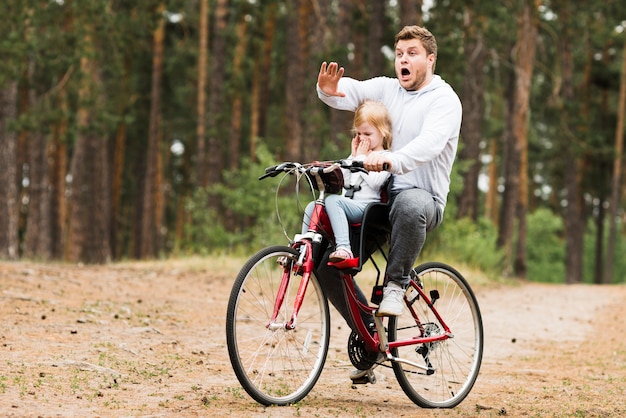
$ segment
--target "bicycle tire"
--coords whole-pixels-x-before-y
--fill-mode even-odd
[[[286,324],[290,320],[297,291],[301,280],[292,267],[283,267],[286,259],[289,264],[298,257],[298,251],[286,246],[272,246],[261,250],[249,259],[239,273],[233,285],[228,304],[226,322],[226,334],[229,357],[235,373],[244,390],[256,401],[266,406],[293,404],[303,399],[313,388],[322,372],[328,350],[330,333],[330,318],[328,302],[316,277],[311,275],[298,317],[296,329],[289,330],[284,327],[271,330],[267,327],[271,319],[279,287],[285,270],[290,271],[289,283],[276,323]]]
[[[394,373],[401,388],[410,399],[419,406],[425,408],[453,408],[462,402],[470,392],[478,376],[482,360],[484,341],[482,317],[476,298],[466,279],[455,269],[443,263],[430,262],[417,266],[413,270],[427,296],[431,295],[431,291],[437,291],[439,298],[433,304],[453,334],[452,338],[439,342],[394,348],[391,351],[394,356],[410,360],[430,369],[424,370],[402,362],[393,362]],[[420,336],[419,328],[409,309],[405,309],[404,313],[397,317],[390,317],[388,327],[388,341],[397,341]],[[443,327],[421,296],[413,302],[412,307],[428,335],[436,335],[444,333]],[[408,288],[406,303],[410,305],[411,287]],[[410,286],[418,286],[417,281],[412,281]]]

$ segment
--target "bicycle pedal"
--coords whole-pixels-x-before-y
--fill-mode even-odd
[[[352,383],[355,384],[369,384],[367,383],[375,384],[376,382],[376,376],[373,370],[369,369],[363,375],[356,377],[351,377]]]

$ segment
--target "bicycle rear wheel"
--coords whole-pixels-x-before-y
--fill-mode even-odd
[[[420,407],[429,408],[451,408],[457,406],[470,392],[478,376],[482,358],[484,337],[482,320],[478,304],[474,294],[466,280],[453,268],[441,263],[426,263],[414,268],[416,280],[412,281],[411,286],[421,286],[431,300],[435,297],[434,306],[452,333],[452,337],[443,341],[399,347],[391,350],[394,356],[406,359],[418,364],[428,370],[400,362],[393,362],[393,368],[397,381],[407,396]],[[444,327],[421,296],[411,303],[411,287],[407,289],[407,302],[415,313],[418,321],[411,314],[411,309],[406,309],[402,316],[390,317],[388,332],[389,341],[398,341],[421,336],[420,327],[424,329],[424,336],[433,336],[445,334]]]
[[[263,405],[284,405],[296,403],[302,399],[312,390],[322,371],[326,358],[329,342],[330,324],[328,303],[316,278],[311,275],[298,317],[295,329],[291,330],[284,326],[290,321],[301,278],[292,265],[298,256],[297,251],[287,246],[273,246],[261,250],[246,263],[235,280],[228,304],[226,323],[226,333],[229,356],[235,373],[242,386],[251,397]],[[283,325],[268,328],[281,284],[284,280],[288,280],[278,317],[274,323]]]

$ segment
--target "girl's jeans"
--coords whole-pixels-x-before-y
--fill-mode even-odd
[[[339,195],[328,195],[325,199],[325,208],[332,226],[336,244],[336,248],[351,248],[350,241],[349,224],[361,222],[366,206],[371,202],[355,200]],[[304,234],[308,229],[309,223],[315,202],[310,202],[307,207],[303,218],[302,233]]]

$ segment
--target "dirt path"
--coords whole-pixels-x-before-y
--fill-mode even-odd
[[[378,373],[378,384],[352,387],[346,375],[351,368],[345,350],[348,331],[338,315],[333,315],[331,347],[326,369],[314,390],[298,406],[265,408],[253,402],[240,387],[230,367],[225,345],[224,326],[227,298],[240,261],[215,258],[146,263],[128,263],[105,266],[85,266],[25,263],[0,263],[0,415],[19,417],[175,417],[215,416],[272,417],[313,416],[324,417],[409,417],[416,416],[493,417],[497,416],[618,417],[626,414],[626,286],[563,286],[531,284],[475,286],[481,307],[487,336],[482,372],[470,396],[454,410],[422,410],[409,401],[396,383],[390,369]]]

